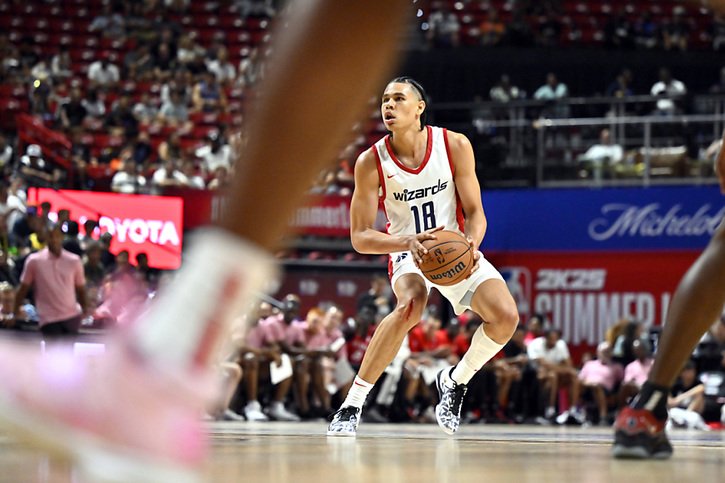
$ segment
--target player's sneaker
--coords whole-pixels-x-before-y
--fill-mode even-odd
[[[328,427],[327,435],[332,436],[355,436],[361,415],[361,409],[351,406],[347,406],[339,409],[338,411],[334,413],[333,418]]]
[[[672,455],[673,449],[665,433],[665,420],[660,420],[654,417],[653,413],[644,409],[634,409],[630,407],[625,407],[618,416],[614,424],[615,432],[615,439],[612,451],[614,457],[618,458],[657,459],[667,459]]]
[[[59,456],[74,459],[78,468],[92,482],[126,482],[183,483],[200,481],[200,469],[206,455],[207,441],[203,423],[199,417],[214,391],[214,379],[205,375],[165,373],[150,367],[125,351],[117,349],[95,358],[75,357],[70,349],[54,349],[41,354],[38,346],[29,347],[0,341],[0,421],[19,436]]]
[[[261,405],[257,400],[248,402],[244,409],[244,416],[248,421],[253,422],[267,421],[270,419],[262,411]]]
[[[458,429],[460,424],[461,410],[461,406],[468,387],[464,384],[458,384],[450,378],[450,373],[453,368],[446,368],[438,372],[436,379],[436,384],[439,394],[439,402],[435,408],[435,414],[437,422],[444,432],[451,435],[455,433]]]
[[[230,409],[225,409],[222,413],[218,419],[224,421],[232,421],[241,422],[247,420],[243,416],[237,413]]]
[[[270,408],[269,406],[268,414],[273,420],[280,421],[296,422],[300,421],[300,417],[297,415],[287,410],[284,406],[282,402],[275,401],[271,403]]]

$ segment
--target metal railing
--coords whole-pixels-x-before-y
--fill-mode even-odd
[[[725,96],[720,95],[671,98],[679,108],[686,107],[695,114],[685,115],[657,112],[654,104],[663,98],[654,96],[573,98],[556,101],[518,100],[507,103],[491,102],[434,104],[432,111],[434,122],[470,135],[476,151],[479,177],[486,186],[551,186],[684,184],[715,183],[711,157],[706,159],[704,154],[712,143],[720,139],[725,123]],[[601,129],[609,129],[612,143],[623,147],[625,158],[615,163],[592,167],[582,160],[582,154],[598,141]]]

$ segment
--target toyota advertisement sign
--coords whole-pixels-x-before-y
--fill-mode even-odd
[[[28,193],[28,203],[34,206],[46,201],[51,204],[51,213],[55,214],[62,209],[68,209],[72,220],[78,221],[83,235],[83,223],[88,219],[98,220],[100,233],[108,232],[114,235],[110,251],[115,254],[124,250],[128,251],[133,262],[137,253],[144,252],[148,254],[150,266],[162,269],[176,269],[180,267],[181,261],[183,226],[183,199],[175,197],[136,195],[36,188],[31,188]]]

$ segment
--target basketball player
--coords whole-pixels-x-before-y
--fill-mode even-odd
[[[619,458],[643,458],[666,459],[672,455],[673,449],[665,433],[665,426],[667,418],[667,401],[670,390],[685,363],[689,358],[695,346],[711,324],[721,316],[725,302],[725,223],[721,223],[704,251],[683,277],[671,301],[653,365],[647,380],[629,406],[622,410],[615,421],[615,432],[613,455]],[[715,161],[715,168],[720,184],[721,192],[725,195],[725,151],[721,148]]]
[[[29,348],[0,342],[0,419],[22,434],[62,455],[75,457],[80,469],[90,473],[89,481],[153,482],[197,482],[207,446],[200,415],[214,396],[214,350],[228,330],[229,320],[250,304],[254,292],[265,288],[276,274],[270,251],[276,247],[293,212],[321,167],[335,158],[350,133],[350,127],[364,113],[369,96],[380,87],[389,73],[404,32],[403,15],[411,10],[410,0],[308,0],[292,3],[289,12],[291,19],[275,38],[274,55],[249,127],[247,144],[237,164],[237,176],[221,226],[201,232],[193,242],[179,276],[131,330],[108,341],[108,353],[91,367],[61,350],[39,355],[37,347]]]
[[[425,124],[426,97],[422,86],[408,76],[391,80],[382,94],[381,115],[390,134],[360,155],[355,166],[355,187],[351,204],[351,238],[353,247],[362,254],[390,254],[389,273],[397,304],[392,313],[382,320],[374,334],[352,387],[341,407],[334,415],[328,429],[328,435],[355,435],[364,401],[376,381],[397,353],[406,334],[420,321],[431,287],[436,287],[451,303],[457,315],[470,308],[487,321],[475,331],[470,348],[455,367],[441,370],[436,379],[441,401],[436,407],[436,419],[445,433],[454,434],[459,426],[461,405],[469,379],[511,339],[518,322],[517,307],[503,279],[496,269],[476,251],[474,271],[468,278],[452,286],[437,286],[424,278],[418,266],[427,251],[421,243],[426,240],[433,240],[440,229],[457,231],[465,235],[473,248],[481,244],[487,225],[482,205],[480,189],[475,173],[475,160],[470,142],[464,135]],[[386,234],[373,228],[380,200],[390,223]]]

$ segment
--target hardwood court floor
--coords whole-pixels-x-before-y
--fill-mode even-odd
[[[611,429],[595,428],[483,425],[464,426],[455,437],[448,437],[432,425],[386,425],[362,424],[357,439],[325,437],[323,423],[212,423],[213,451],[206,473],[210,482],[292,482],[296,483],[419,482],[454,483],[527,482],[536,483],[559,482],[637,482],[696,482],[713,483],[725,481],[725,432],[699,432],[675,431],[672,435],[676,455],[669,461],[623,461],[610,459]],[[45,455],[19,446],[0,434],[0,482],[83,483],[69,466],[50,462]]]

